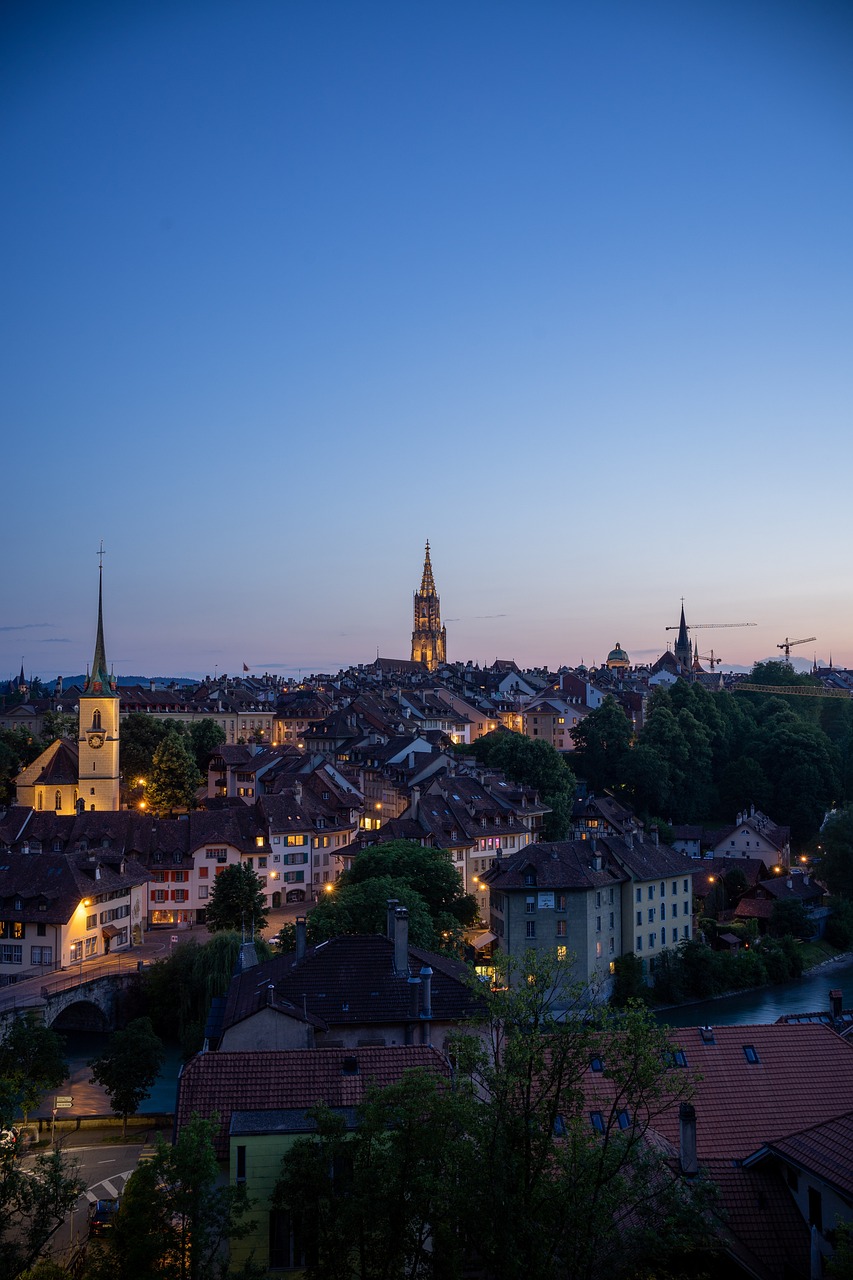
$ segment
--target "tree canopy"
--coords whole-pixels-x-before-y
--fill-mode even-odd
[[[395,898],[409,910],[409,936],[412,943],[434,950],[454,948],[463,929],[477,919],[477,899],[464,893],[462,877],[453,865],[449,851],[422,847],[415,841],[395,840],[365,849],[357,855],[351,868],[345,871],[308,914],[308,936],[312,943],[342,934],[372,934],[386,932],[387,899]],[[286,926],[281,935],[282,946],[293,946],[293,926]]]
[[[607,789],[630,804],[645,818],[661,817],[677,822],[724,822],[752,802],[778,822],[790,826],[795,843],[812,838],[835,799],[853,799],[853,702],[776,696],[770,693],[711,693],[701,684],[680,680],[670,687],[654,691],[641,732],[632,741],[627,718],[610,698],[573,730],[576,768],[594,790]],[[752,682],[797,687],[816,683],[810,678],[798,676],[786,663],[760,663],[752,671]]]
[[[273,1205],[302,1224],[310,1275],[336,1280],[460,1280],[472,1266],[496,1280],[589,1280],[654,1274],[713,1241],[713,1190],[701,1175],[689,1182],[678,1176],[658,1143],[645,1141],[661,1112],[691,1098],[695,1084],[690,1071],[667,1071],[674,1048],[669,1033],[635,1003],[622,1014],[581,1005],[581,989],[565,986],[566,963],[530,953],[502,970],[497,987],[480,990],[485,1006],[483,1026],[454,1038],[454,1087],[432,1076],[412,1072],[391,1088],[373,1093],[360,1110],[356,1130],[347,1136],[341,1118],[319,1109],[317,1138],[298,1140],[284,1158]],[[584,1086],[593,1057],[603,1061],[604,1099],[593,1127]]]
[[[165,736],[154,751],[145,794],[148,805],[156,814],[170,813],[177,809],[186,809],[194,807],[196,802],[196,792],[202,781],[194,756],[188,747],[185,735],[170,730]]]
[[[0,1078],[8,1092],[8,1102],[22,1111],[25,1123],[30,1113],[39,1103],[44,1094],[61,1086],[69,1073],[61,1036],[42,1022],[33,1011],[20,1014],[12,1020],[0,1045]]]
[[[92,1074],[92,1082],[100,1084],[108,1093],[112,1110],[123,1119],[123,1136],[126,1137],[128,1115],[135,1114],[155,1083],[164,1059],[163,1043],[154,1032],[150,1018],[142,1017],[130,1022],[125,1029],[114,1032],[104,1053],[89,1064]]]
[[[266,1273],[251,1265],[230,1270],[226,1245],[242,1238],[255,1227],[248,1215],[250,1206],[244,1187],[220,1186],[219,1169],[212,1141],[213,1123],[195,1115],[181,1131],[174,1146],[167,1146],[158,1135],[155,1158],[137,1168],[128,1182],[112,1230],[96,1244],[86,1270],[86,1280],[225,1280],[226,1275],[235,1280],[252,1280]]]
[[[543,838],[551,840],[564,839],[569,834],[571,823],[571,808],[576,789],[576,777],[563,756],[545,740],[535,740],[519,733],[501,729],[485,735],[469,745],[460,749],[463,753],[473,755],[481,762],[489,767],[504,772],[508,778],[524,786],[534,788],[552,812],[546,816],[543,826]]]
[[[211,932],[234,931],[252,937],[266,928],[267,918],[266,900],[258,875],[245,863],[236,863],[225,867],[215,878],[211,890],[205,917],[206,925]]]

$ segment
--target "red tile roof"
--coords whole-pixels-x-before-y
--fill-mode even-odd
[[[801,1130],[769,1145],[769,1149],[832,1184],[847,1200],[853,1200],[853,1109],[825,1123]]]
[[[853,1100],[853,1046],[824,1024],[779,1024],[713,1027],[713,1043],[706,1043],[699,1028],[672,1029],[672,1038],[685,1052],[688,1069],[700,1075],[693,1101],[697,1123],[697,1150],[700,1162],[743,1160],[765,1144],[774,1142],[807,1127],[823,1124],[849,1109]],[[655,1121],[655,1128],[674,1145],[679,1141],[678,1106],[673,1106]],[[585,1085],[589,1097],[607,1097],[608,1080],[599,1073],[588,1072]],[[749,1062],[744,1050],[747,1045],[754,1048],[759,1061]]]
[[[354,1049],[333,1049],[199,1054],[187,1063],[179,1079],[176,1121],[178,1132],[195,1112],[207,1119],[218,1113],[219,1125],[214,1143],[219,1159],[227,1157],[231,1115],[234,1110],[308,1108],[322,1102],[332,1107],[352,1107],[360,1105],[370,1087],[382,1088],[399,1081],[405,1071],[419,1068],[449,1077],[449,1067],[443,1056],[431,1046],[361,1047]],[[344,1071],[344,1059],[357,1061],[358,1072]]]

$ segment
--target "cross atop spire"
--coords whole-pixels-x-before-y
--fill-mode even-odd
[[[425,549],[425,556],[420,593],[421,596],[434,596],[436,592],[430,556],[430,545],[427,539]]]
[[[103,571],[103,541],[98,551],[99,565],[98,617],[95,650],[91,671],[84,687],[84,693],[97,696],[115,696],[116,692],[115,682],[107,667],[103,629],[102,593]]]

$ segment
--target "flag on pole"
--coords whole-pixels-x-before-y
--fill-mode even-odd
[[[248,665],[245,664],[245,661],[243,664],[243,671],[248,673],[250,669]]]

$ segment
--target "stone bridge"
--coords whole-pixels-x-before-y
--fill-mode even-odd
[[[7,989],[0,998],[0,1039],[4,1035],[7,1022],[22,1012],[35,1011],[46,1024],[58,1030],[78,1030],[109,1031],[122,1024],[126,993],[144,966],[127,964],[123,968],[111,965],[54,975],[41,986],[26,982]]]

